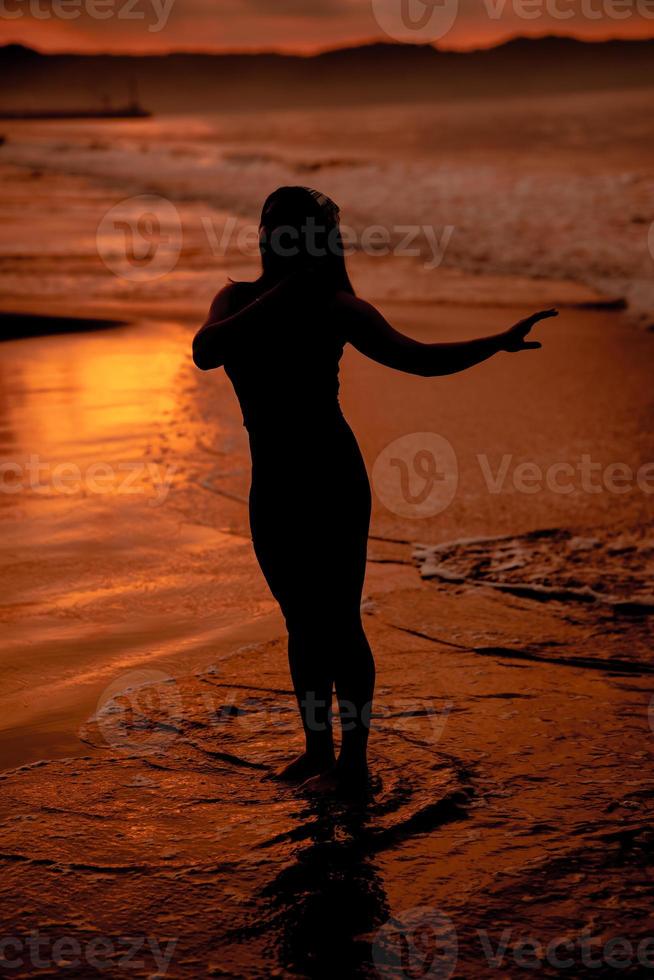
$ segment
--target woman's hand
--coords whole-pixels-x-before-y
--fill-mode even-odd
[[[500,350],[510,352],[515,352],[523,350],[538,349],[542,346],[541,343],[534,341],[527,341],[525,339],[535,324],[541,320],[558,316],[558,312],[555,308],[535,313],[519,321],[507,331],[500,335]]]

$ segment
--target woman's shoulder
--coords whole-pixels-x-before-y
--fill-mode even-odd
[[[234,299],[248,298],[254,298],[261,291],[258,282],[228,280],[220,292]]]
[[[229,280],[217,293],[212,303],[212,312],[220,311],[223,316],[231,315],[250,303],[258,296],[257,282],[237,281]]]

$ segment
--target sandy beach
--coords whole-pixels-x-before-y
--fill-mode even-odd
[[[135,191],[131,183],[80,167],[80,138],[69,140],[76,163],[34,166],[43,132],[15,142],[2,173],[14,193],[3,209],[2,310],[32,314],[121,318],[124,327],[5,341],[0,366],[1,545],[3,646],[0,709],[3,935],[26,936],[38,926],[47,960],[57,939],[71,937],[85,962],[65,968],[68,976],[89,977],[89,944],[100,935],[109,943],[107,976],[123,976],[127,935],[135,938],[130,973],[142,977],[402,976],[400,934],[428,928],[437,939],[421,975],[518,977],[535,964],[543,976],[607,976],[641,976],[653,933],[651,860],[654,561],[651,368],[654,336],[622,301],[645,288],[615,292],[619,277],[520,276],[514,269],[444,267],[428,278],[418,259],[354,256],[353,279],[398,328],[421,340],[451,340],[496,332],[533,309],[557,305],[562,315],[538,328],[543,350],[514,357],[505,353],[461,376],[427,380],[392,372],[347,349],[341,369],[341,403],[361,445],[373,486],[373,517],[363,611],[379,669],[371,760],[380,785],[369,807],[325,806],[263,778],[301,744],[286,667],[283,621],[259,571],[248,536],[248,446],[234,395],[223,372],[198,373],[190,358],[190,340],[216,288],[230,275],[254,275],[253,260],[229,251],[218,260],[203,248],[203,219],[227,214],[220,201],[174,197],[186,234],[176,275],[151,284],[114,276],[97,250],[95,232],[106,210]],[[409,464],[426,439],[437,438],[445,468],[432,513],[412,511],[383,466],[389,445]],[[41,241],[18,235],[26,207],[50,197],[54,204],[41,224]],[[306,575],[322,560],[308,539]],[[246,221],[247,202],[232,214]]]

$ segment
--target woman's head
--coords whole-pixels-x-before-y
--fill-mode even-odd
[[[285,186],[277,189],[265,201],[262,209],[259,238],[264,279],[276,280],[308,266],[322,272],[335,288],[353,292],[346,268],[343,247],[339,225],[339,208],[331,199],[315,190],[300,186]]]

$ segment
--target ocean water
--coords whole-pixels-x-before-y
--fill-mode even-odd
[[[385,289],[410,298],[416,269],[421,270],[420,294],[438,293],[439,279],[448,270],[462,270],[479,275],[574,280],[626,301],[634,313],[648,321],[654,310],[654,142],[652,138],[651,90],[492,101],[284,112],[172,116],[125,122],[24,123],[8,125],[0,160],[32,180],[34,228],[47,218],[38,182],[54,176],[88,182],[108,195],[93,214],[96,229],[105,211],[134,195],[154,194],[172,202],[181,215],[185,245],[176,271],[198,276],[207,265],[254,269],[257,247],[251,236],[238,242],[230,217],[247,227],[256,224],[263,196],[282,183],[315,185],[339,202],[356,251],[370,255],[399,254],[404,260],[384,269]],[[56,193],[52,204],[71,209],[71,245],[78,206],[70,193],[59,199]],[[14,239],[0,246],[8,259],[21,253]],[[80,251],[96,249],[92,222]],[[50,255],[54,246],[39,236],[37,248]],[[373,238],[376,226],[382,227],[385,244]],[[171,291],[176,276],[169,276],[162,287]]]

